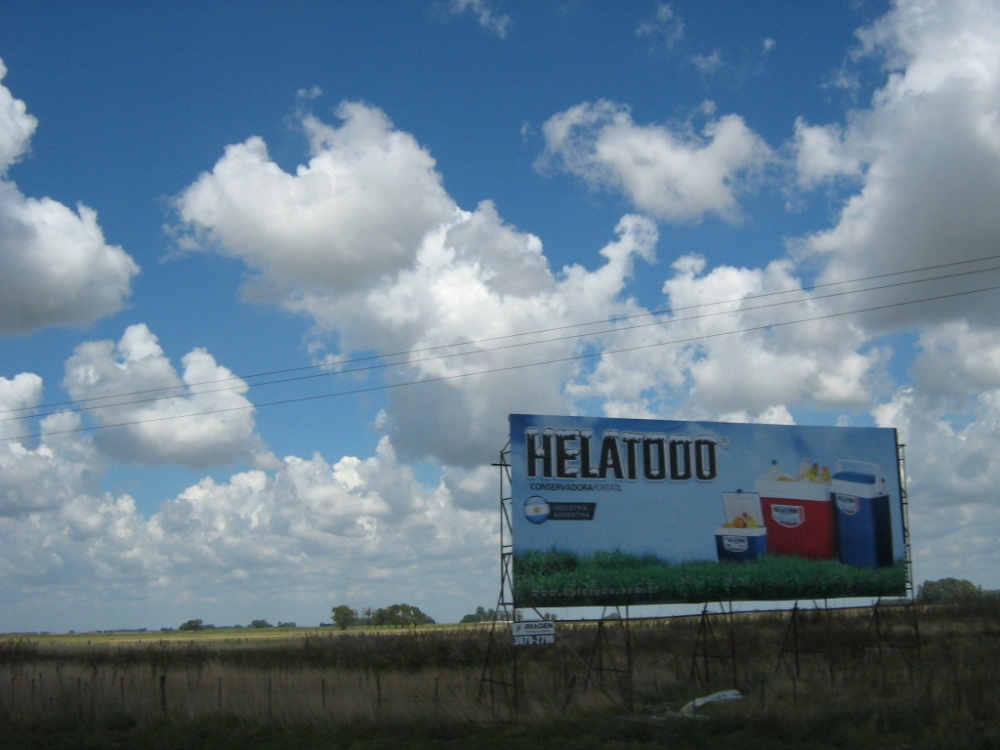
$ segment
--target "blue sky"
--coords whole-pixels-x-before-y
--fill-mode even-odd
[[[477,0],[341,3],[39,3],[11,0],[0,7],[0,406],[10,419],[0,422],[0,631],[174,626],[192,617],[226,625],[258,618],[317,623],[339,602],[358,608],[408,601],[443,621],[495,603],[499,556],[496,461],[511,412],[894,427],[907,445],[915,581],[955,576],[1000,589],[993,535],[1000,470],[992,459],[1000,426],[1000,328],[994,291],[1000,232],[1000,7],[994,2],[578,2],[524,3]],[[547,343],[513,347],[546,330]],[[115,408],[91,409],[108,396],[119,397]],[[648,312],[672,309],[653,327]]]

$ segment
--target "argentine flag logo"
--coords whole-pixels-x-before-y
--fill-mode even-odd
[[[524,514],[527,520],[535,524],[541,524],[548,520],[551,512],[549,503],[538,495],[529,497],[525,502],[524,507]]]

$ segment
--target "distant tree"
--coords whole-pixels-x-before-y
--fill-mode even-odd
[[[405,604],[394,604],[373,611],[370,620],[372,625],[378,627],[392,626],[397,628],[406,627],[416,627],[420,625],[432,624],[436,621],[424,613],[417,607]]]
[[[951,604],[978,601],[984,597],[984,593],[980,587],[965,579],[958,579],[949,577],[935,581],[926,581],[919,587],[916,599],[919,604]]]
[[[396,604],[391,604],[386,609],[386,614],[387,624],[397,628],[404,626],[406,621],[403,607],[407,607],[410,605]]]
[[[420,625],[432,624],[436,621],[421,611],[418,607],[403,603],[405,604],[390,605],[389,610],[391,614],[390,616],[394,623],[401,627],[404,626],[416,627]]]
[[[252,621],[249,626],[253,628],[272,628],[273,626],[265,620],[261,619],[257,619]]]
[[[335,626],[342,630],[346,630],[349,627],[355,624],[358,618],[358,613],[347,605],[342,604],[334,607],[331,612],[332,620]]]
[[[204,626],[202,619],[192,619],[181,624],[178,629],[182,631],[192,631],[201,630]]]
[[[283,622],[279,621],[276,627],[283,628],[293,628],[297,627],[296,622]]]
[[[473,613],[465,615],[460,621],[462,623],[479,623],[492,622],[498,619],[504,619],[497,617],[497,612],[493,609],[487,609],[479,605]]]

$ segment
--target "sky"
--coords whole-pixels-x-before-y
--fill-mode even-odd
[[[1000,2],[936,0],[826,2],[416,0],[355,2],[77,3],[5,0],[0,9],[0,632],[174,627],[194,617],[218,625],[326,621],[337,603],[359,609],[406,602],[445,623],[498,601],[500,580],[500,459],[511,413],[553,414],[895,428],[904,447],[914,581],[961,577],[990,590],[1000,588],[996,531],[1000,526],[1000,311]]]

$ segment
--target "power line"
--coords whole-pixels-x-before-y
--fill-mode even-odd
[[[472,372],[453,374],[347,390],[260,403],[243,405],[183,414],[168,415],[105,425],[96,425],[46,432],[44,436],[71,434],[164,421],[299,403],[396,389],[404,387],[442,382],[458,379],[583,360],[665,346],[670,346],[743,333],[752,332],[853,315],[880,311],[992,291],[1000,290],[1000,284],[972,290],[967,290],[918,299],[884,304],[871,307],[823,314],[794,320],[768,323],[734,330],[698,335],[669,341],[648,343],[613,349],[608,349],[531,362],[522,363]],[[24,435],[0,438],[3,442],[42,437],[41,433],[32,433]],[[751,310],[762,309],[768,306],[760,306]]]
[[[233,384],[218,388],[198,391],[199,394],[217,393],[247,387],[258,387],[374,370],[464,356],[501,351],[507,349],[553,343],[565,340],[623,332],[637,328],[678,323],[702,318],[817,300],[981,273],[1000,269],[994,267],[897,282],[890,284],[755,306],[666,320],[660,319],[661,315],[737,303],[742,303],[795,293],[800,294],[819,289],[949,268],[1000,259],[1000,254],[980,258],[831,282],[793,289],[769,292],[737,298],[664,309],[595,321],[570,324],[527,332],[508,334],[454,344],[437,345],[381,355],[377,354],[353,358],[334,363],[323,363],[245,375],[94,397],[73,401],[64,401],[0,411],[0,418],[0,422],[45,416],[58,412],[81,412],[120,407],[190,396],[192,389],[207,385]],[[485,348],[468,349],[414,359],[392,360],[417,354],[467,347],[591,326],[612,324],[624,321],[653,317],[651,322]],[[374,361],[374,364],[254,383],[245,382],[251,379],[324,368],[335,365],[348,365]],[[146,398],[125,399],[148,394],[160,394]],[[76,404],[74,408],[56,409]],[[182,393],[170,393],[184,388]]]
[[[985,262],[1000,259],[1000,254],[978,258],[874,275],[752,295],[738,298],[656,310],[594,321],[568,324],[526,332],[515,333],[477,339],[457,344],[444,344],[389,353],[368,355],[332,362],[327,362],[209,380],[60,402],[52,402],[28,407],[0,410],[0,414],[31,412],[28,416],[45,416],[53,411],[38,414],[38,410],[50,410],[59,407],[157,393],[167,394],[171,391],[229,382],[240,381],[237,385],[212,391],[200,391],[206,393],[235,389],[246,385],[255,386],[277,384],[303,379],[315,378],[409,363],[414,360],[394,363],[383,363],[372,368],[358,368],[258,383],[246,383],[252,379],[376,360],[382,360],[459,347],[469,346],[590,326],[611,324],[638,318],[652,317],[689,310],[766,298],[787,294],[808,292],[823,288]],[[952,277],[947,275],[901,283],[918,283]],[[476,349],[469,352],[456,352],[449,356],[491,351],[487,349]],[[587,333],[593,335],[629,329],[627,327]],[[118,406],[145,402],[140,400],[129,402],[117,402],[106,406]],[[190,394],[182,393],[175,396],[166,395],[152,399],[182,397]],[[84,406],[67,411],[85,411],[95,407]],[[976,273],[999,269],[995,268],[977,269]],[[547,339],[537,343],[547,343],[561,339]],[[7,421],[24,417],[7,417],[0,420]],[[649,325],[673,321],[657,321]]]

